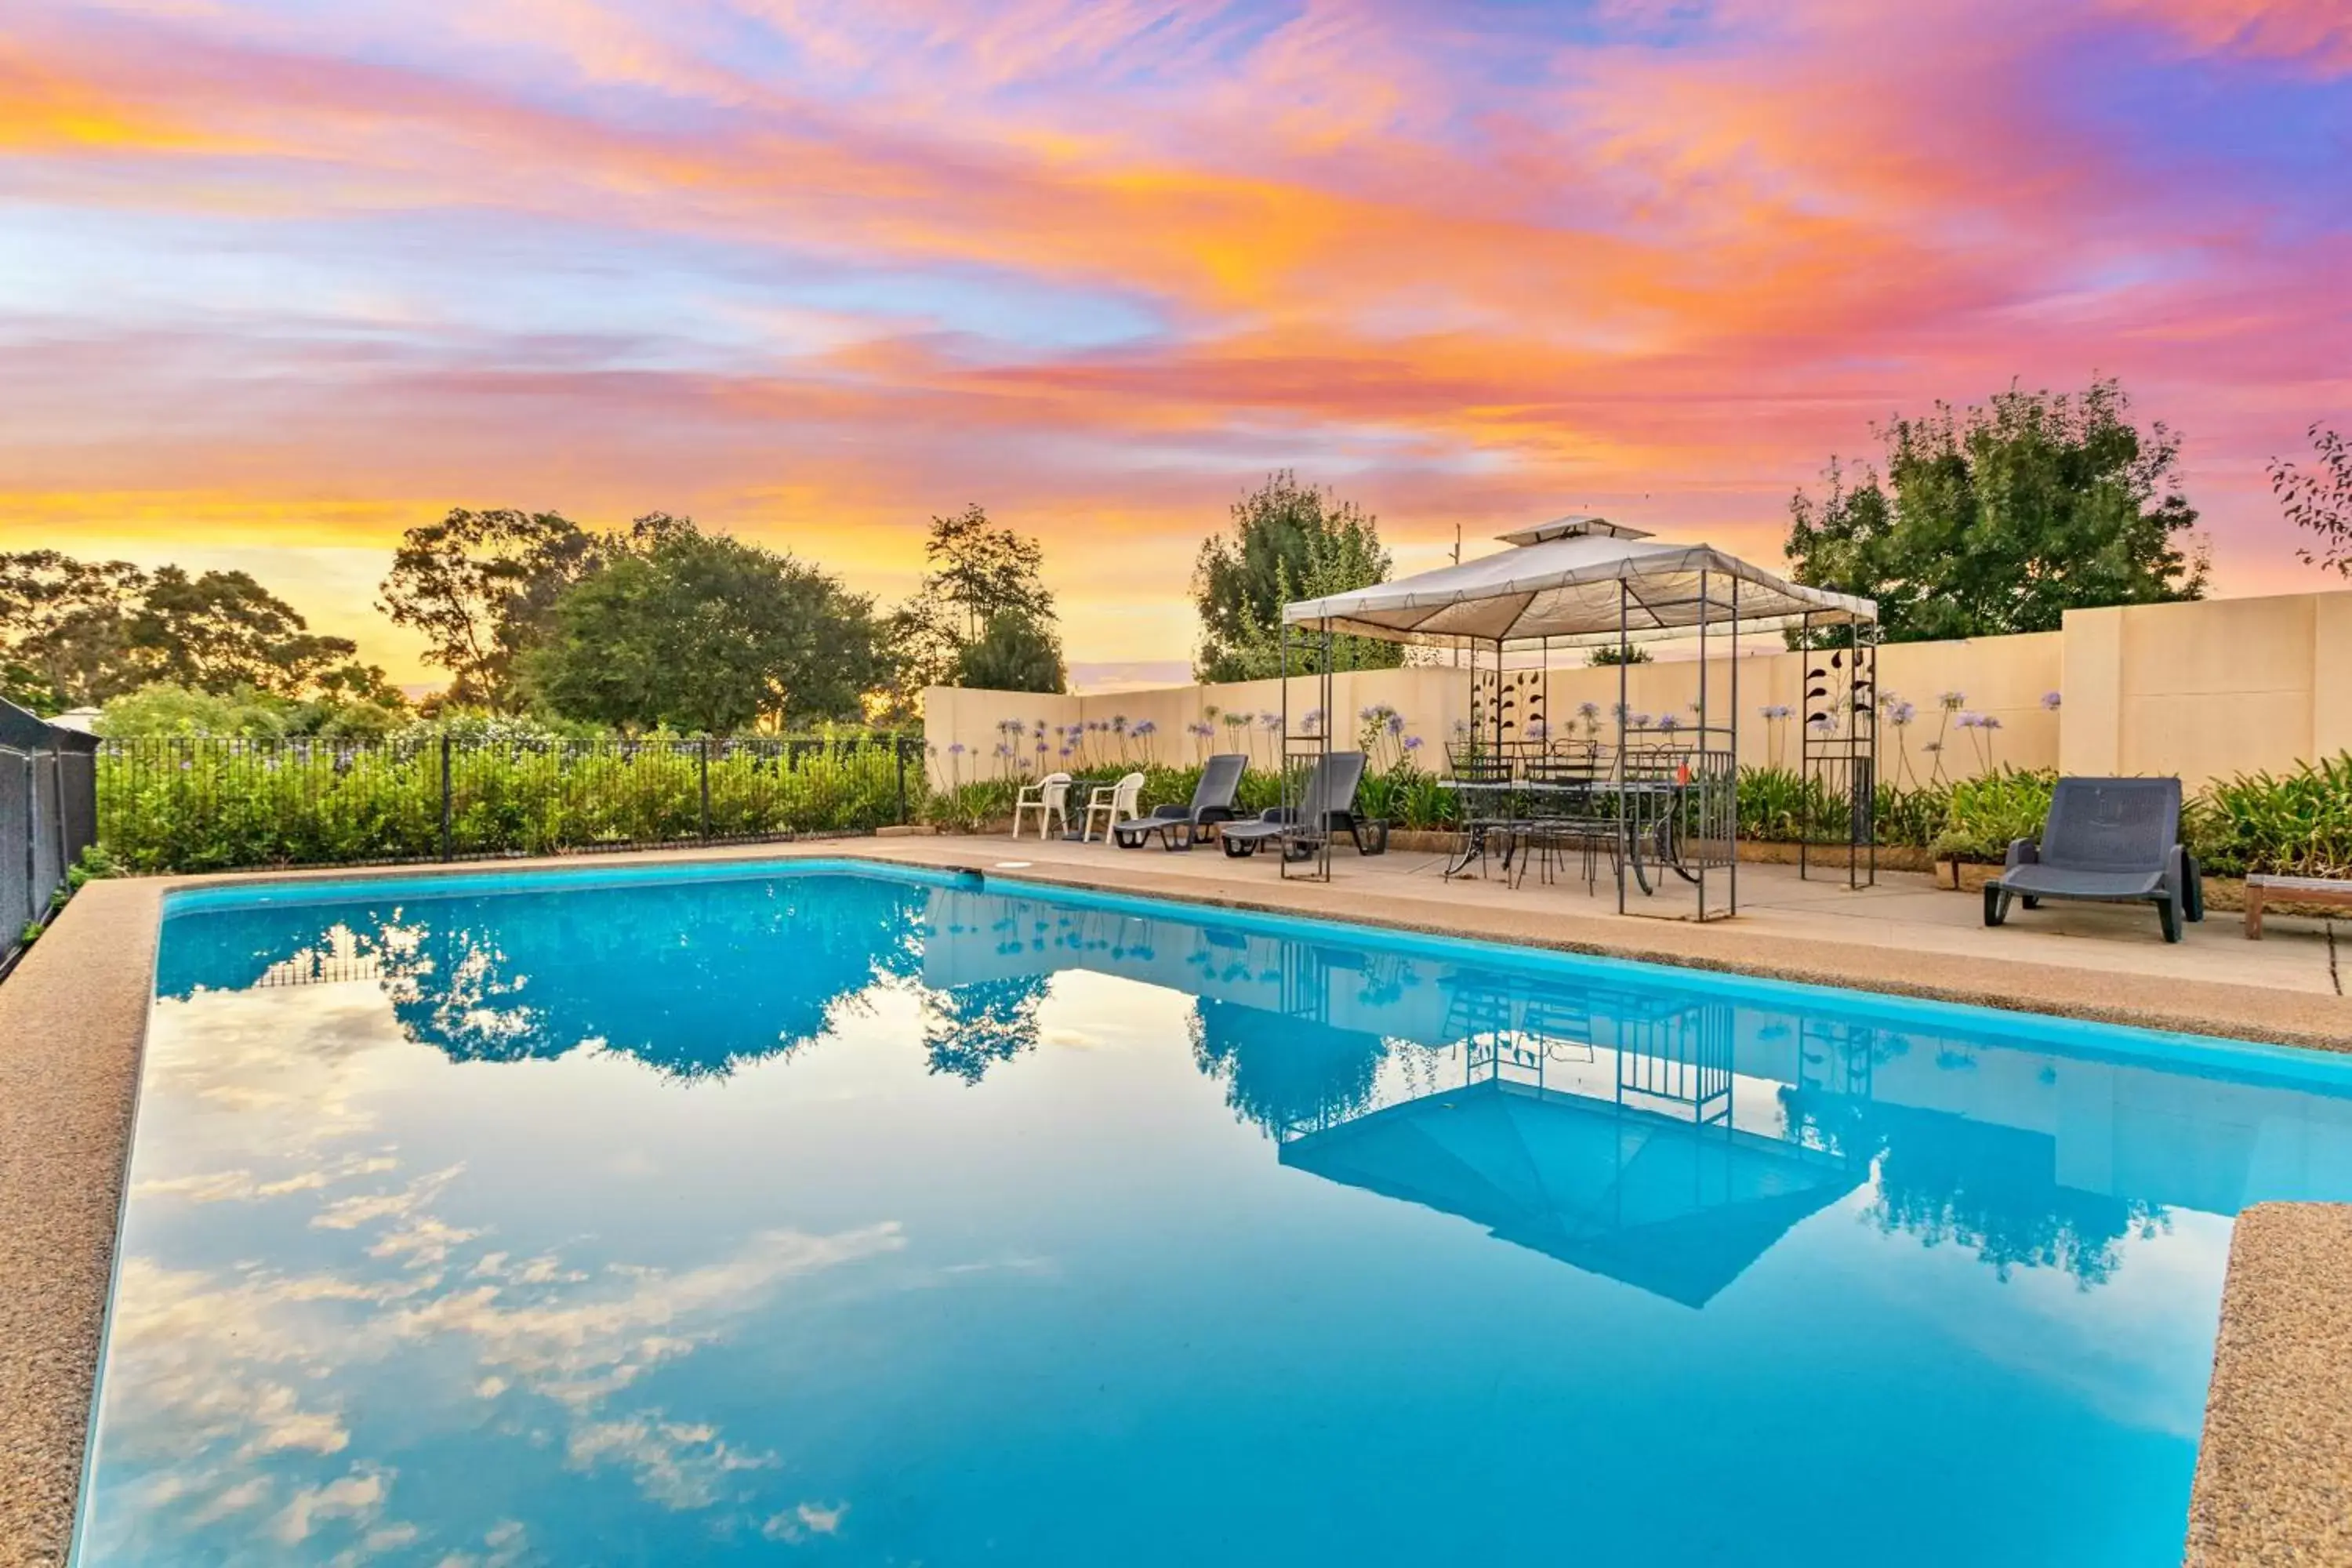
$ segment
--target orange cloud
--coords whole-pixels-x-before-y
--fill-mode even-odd
[[[43,393],[0,414],[10,462],[0,540],[227,540],[278,550],[353,625],[352,569],[299,552],[387,546],[400,528],[454,503],[551,505],[600,523],[662,506],[785,542],[888,595],[910,584],[922,518],[973,500],[1045,537],[1080,657],[1165,658],[1185,614],[1176,584],[1102,540],[1138,537],[1177,559],[1266,468],[1295,465],[1369,501],[1406,546],[1582,504],[1770,552],[1789,489],[1896,407],[2112,372],[2197,438],[2192,476],[2231,539],[2284,556],[2258,485],[2261,458],[2352,395],[2352,339],[2334,281],[2352,268],[2345,216],[2282,160],[2160,145],[2171,126],[2089,112],[2070,80],[2121,25],[2111,4],[1720,0],[1712,9],[1616,5],[1575,35],[1493,32],[1547,21],[1395,1],[1286,7],[1167,0],[876,6],[827,0],[485,0],[449,31],[373,32],[359,9],[257,22],[227,6],[171,19],[40,9],[0,58],[0,190],[71,264],[0,314],[0,376]],[[2129,5],[2222,63],[2335,60],[2342,26],[2331,6]],[[70,274],[110,262],[136,287],[104,292]]]

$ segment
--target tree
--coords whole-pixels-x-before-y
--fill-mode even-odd
[[[2315,422],[2305,432],[2317,453],[2318,472],[2305,471],[2291,461],[2273,458],[2268,469],[2273,488],[2286,517],[2315,537],[2316,549],[2300,546],[2295,552],[2299,560],[2352,578],[2352,456],[2342,435]]]
[[[320,674],[357,651],[351,639],[310,633],[304,617],[243,571],[209,571],[193,577],[176,565],[158,568],[126,627],[126,639],[143,678],[221,695],[247,689],[289,698],[301,694]]]
[[[1202,682],[1270,678],[1283,670],[1280,612],[1291,601],[1344,592],[1387,580],[1392,561],[1381,544],[1375,518],[1329,492],[1301,485],[1291,471],[1280,470],[1232,507],[1233,532],[1206,539],[1195,561],[1192,592],[1203,631],[1193,673]],[[1332,658],[1341,668],[1392,668],[1403,662],[1403,646],[1377,639],[1336,637]],[[1293,672],[1314,667],[1314,659],[1292,658]]]
[[[147,591],[147,574],[128,562],[82,563],[53,550],[0,554],[0,672],[7,697],[37,710],[53,712],[78,706],[100,704],[140,685],[143,676],[132,658],[128,639],[131,617]]]
[[[960,674],[964,654],[981,640],[1000,614],[1012,612],[1039,637],[1054,642],[1055,604],[1042,579],[1042,549],[1036,541],[990,522],[983,508],[975,502],[951,517],[933,516],[925,545],[927,570],[915,595],[890,616],[889,640],[899,664],[895,706],[910,714],[924,687],[940,684],[971,684]],[[1054,658],[1059,663],[1058,642],[1054,643]]]
[[[407,529],[391,571],[381,585],[379,608],[396,625],[421,631],[427,642],[426,660],[452,673],[449,700],[508,711],[521,706],[523,696],[516,679],[525,655],[538,641],[556,597],[597,563],[597,539],[560,515],[500,509],[478,511],[457,508],[438,522]]]
[[[1066,688],[1066,674],[1059,641],[1049,626],[1019,610],[1005,607],[990,617],[979,639],[966,646],[959,655],[953,684],[966,688],[1029,692],[1063,692]]]
[[[849,593],[834,576],[790,556],[723,536],[702,534],[689,520],[666,519],[635,535],[645,547],[617,552],[554,599],[544,637],[525,661],[533,688],[562,716],[640,730],[661,725],[719,734],[766,722],[858,718],[866,695],[884,683],[888,669],[869,598]]]
[[[1835,458],[1825,472],[1827,493],[1818,501],[1801,490],[1793,497],[1786,551],[1797,583],[1876,598],[1884,636],[1895,642],[2059,629],[2065,609],[2201,598],[2208,569],[2202,550],[2183,550],[2198,515],[2181,494],[2178,437],[2159,422],[2144,434],[2131,422],[2129,400],[2117,382],[2106,379],[2073,396],[2011,390],[1959,413],[1942,403],[1924,420],[1898,418],[1883,429],[1887,479],[1866,468],[1852,488]]]

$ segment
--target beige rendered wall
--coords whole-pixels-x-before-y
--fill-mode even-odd
[[[1903,782],[1971,776],[1988,764],[2058,768],[2073,773],[2179,773],[2191,790],[2217,775],[2284,767],[2352,749],[2352,591],[2069,613],[2063,632],[1887,646],[1879,651],[1880,690],[1914,706],[1909,725],[1882,727],[1881,774]],[[1258,717],[1282,709],[1278,680],[1084,696],[1044,696],[936,688],[926,693],[926,728],[935,784],[998,776],[1010,763],[995,755],[1001,721],[1021,720],[1019,772],[1040,772],[1034,725],[1046,726],[1046,768],[1062,764],[1055,727],[1126,721],[1124,747],[1105,730],[1087,732],[1076,762],[1190,763],[1209,751],[1243,750],[1269,763],[1276,747]],[[1398,711],[1429,767],[1442,767],[1444,744],[1471,710],[1468,670],[1435,666],[1336,675],[1337,735],[1353,738],[1361,709],[1379,702]],[[1737,703],[1743,764],[1793,763],[1799,747],[1795,721],[1762,719],[1768,706],[1802,710],[1804,659],[1776,650],[1738,659]],[[1686,714],[1702,679],[1698,660],[1668,658],[1626,671],[1627,697],[1635,712]],[[1556,733],[1574,725],[1579,704],[1591,701],[1606,716],[1619,699],[1617,670],[1561,664],[1549,670],[1544,709]],[[1721,715],[1731,702],[1732,661],[1717,658],[1705,667],[1711,710]],[[1293,709],[1301,714],[1318,701],[1316,679],[1292,680]],[[1998,729],[1961,728],[1963,712],[1998,720]],[[1544,682],[1542,671],[1510,670],[1521,681]],[[1205,721],[1214,732],[1203,742],[1187,728]],[[1140,742],[1131,732],[1148,721],[1153,731]]]
[[[2067,723],[2060,763],[2069,773],[2178,774],[2189,789],[2234,773],[2292,769],[2296,763],[2352,749],[2352,593],[2338,592],[2078,611],[2065,616]]]

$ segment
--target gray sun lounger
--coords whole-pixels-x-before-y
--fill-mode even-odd
[[[1163,803],[1145,816],[1114,824],[1111,835],[1122,848],[1139,848],[1156,834],[1166,850],[1189,849],[1206,827],[1234,820],[1237,816],[1236,796],[1248,760],[1244,753],[1224,753],[1208,757],[1189,805]]]
[[[1363,751],[1331,752],[1318,761],[1307,783],[1301,805],[1295,811],[1279,807],[1264,812],[1256,821],[1226,825],[1219,834],[1226,855],[1236,858],[1254,855],[1262,843],[1279,840],[1291,854],[1298,846],[1318,844],[1326,835],[1347,832],[1361,854],[1380,854],[1386,847],[1385,823],[1368,823],[1353,809],[1356,794],[1369,761]]]
[[[2018,839],[2010,846],[2002,875],[1984,888],[1984,921],[1989,927],[2003,924],[2014,898],[2031,910],[2044,900],[2153,903],[2157,905],[2166,942],[2180,941],[2184,921],[2202,921],[2204,910],[2198,866],[2179,839],[2183,792],[2179,778],[2063,778],[2057,784],[2041,839]]]

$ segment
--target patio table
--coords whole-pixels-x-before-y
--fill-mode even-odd
[[[1591,781],[1463,781],[1449,777],[1437,780],[1438,787],[1461,795],[1467,803],[1480,795],[1595,800],[1626,795],[1639,803],[1623,819],[1615,811],[1589,818],[1593,827],[1615,829],[1622,819],[1633,828],[1626,844],[1627,859],[1644,895],[1654,892],[1643,861],[1643,841],[1651,839],[1651,862],[1696,883],[1697,874],[1683,863],[1680,803],[1691,785],[1685,780],[1668,778],[1622,780],[1598,777]],[[1500,830],[1505,840],[1499,858],[1507,872],[1513,853],[1512,832],[1504,821],[1490,817],[1475,820],[1465,830],[1465,845],[1443,873],[1448,878],[1459,875],[1488,854],[1487,839]]]

